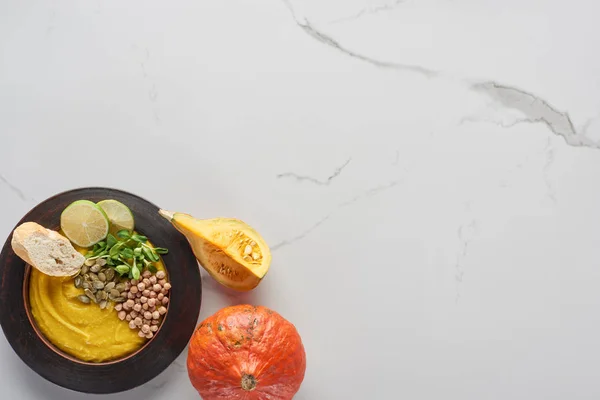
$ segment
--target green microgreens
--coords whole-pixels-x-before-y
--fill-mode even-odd
[[[92,260],[100,258],[105,258],[108,265],[112,267],[122,276],[126,275],[130,278],[139,279],[143,269],[147,269],[154,274],[157,270],[155,263],[160,261],[160,256],[168,253],[168,249],[159,247],[155,248],[147,244],[148,237],[134,233],[127,230],[120,230],[116,235],[108,234],[106,240],[96,244],[85,256],[87,260]]]

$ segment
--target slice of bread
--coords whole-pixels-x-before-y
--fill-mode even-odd
[[[54,276],[71,276],[75,274],[79,271],[85,260],[84,256],[75,250],[69,240],[57,232],[47,229],[40,225],[34,222],[26,222],[16,228],[13,233],[11,244],[14,251],[17,255],[27,263],[47,275]]]

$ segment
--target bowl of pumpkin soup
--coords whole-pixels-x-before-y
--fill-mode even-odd
[[[37,373],[60,386],[86,393],[113,393],[127,390],[145,383],[167,368],[185,347],[194,330],[199,314],[201,299],[201,282],[197,262],[185,238],[158,214],[158,207],[135,195],[119,190],[107,188],[81,188],[58,194],[37,205],[22,219],[6,242],[0,255],[0,323],[7,339],[20,358]]]
[[[76,362],[102,363],[120,359],[137,351],[145,344],[146,339],[139,336],[115,316],[114,306],[111,305],[104,309],[81,303],[77,298],[80,294],[73,284],[71,278],[52,277],[45,275],[33,268],[29,267],[29,282],[24,287],[27,293],[23,294],[29,302],[29,316],[42,340],[47,341],[47,345],[63,352],[65,356]]]

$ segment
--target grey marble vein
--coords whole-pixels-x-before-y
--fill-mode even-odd
[[[150,51],[148,47],[143,47],[143,56],[139,62],[142,78],[147,81],[149,86],[148,93],[148,98],[151,103],[151,110],[154,122],[157,126],[161,126],[162,124],[158,102],[158,98],[159,94],[157,86],[155,81],[149,76],[148,71],[147,64],[149,63],[151,56]],[[135,50],[139,48],[136,44],[131,47]]]
[[[455,268],[455,275],[456,293],[455,302],[458,302],[460,298],[460,286],[463,281],[465,272],[463,265],[465,259],[466,259],[471,241],[471,235],[467,235],[465,231],[469,231],[472,233],[477,227],[477,222],[475,219],[471,219],[468,223],[460,225],[457,230],[457,236],[459,243],[459,250],[456,257]]]
[[[9,181],[1,174],[0,175],[0,181],[1,181],[13,192],[18,196],[21,200],[26,201],[28,200],[23,191]]]
[[[317,29],[305,18],[299,19],[294,10],[289,0],[282,0],[291,12],[294,19],[297,25],[302,28],[304,32],[318,41],[339,51],[353,58],[363,61],[380,68],[407,71],[420,74],[428,78],[436,76],[440,73],[438,72],[418,65],[406,64],[384,61],[374,59],[348,49],[343,46],[333,38]]]
[[[384,185],[377,186],[366,190],[351,198],[338,204],[333,210],[313,224],[308,228],[299,234],[289,239],[286,239],[270,247],[273,252],[283,247],[288,246],[307,237],[312,232],[332,217],[336,213],[362,199],[371,197],[392,188],[401,182],[397,180]]]
[[[349,158],[346,162],[334,170],[332,174],[323,181],[310,176],[304,176],[291,172],[282,173],[277,175],[277,179],[286,178],[292,178],[300,182],[307,181],[320,186],[328,186],[334,179],[340,175],[342,171],[350,162],[352,158]]]
[[[273,252],[277,250],[282,247],[290,245],[304,238],[309,234],[316,229],[330,218],[333,213],[330,213],[315,223],[310,227],[301,233],[296,236],[289,239],[286,239],[278,243],[271,247],[271,251]]]
[[[150,384],[151,387],[156,390],[159,390],[165,387],[169,380],[167,379],[165,379],[161,381],[162,382],[154,383]]]
[[[397,166],[399,164],[400,158],[400,150],[396,150],[395,155],[395,156],[394,160],[392,164],[393,166]]]
[[[513,123],[507,125],[499,123],[496,123],[500,126],[505,127],[510,127],[520,123],[543,123],[555,134],[562,137],[568,145],[579,147],[586,147],[600,149],[600,143],[597,143],[585,136],[585,129],[578,133],[567,111],[561,111],[554,107],[545,100],[531,93],[519,88],[512,86],[503,85],[493,81],[477,83],[471,85],[471,89],[475,91],[486,95],[499,105],[506,109],[511,109],[521,112],[526,117],[518,119]]]
[[[366,7],[362,9],[358,12],[352,15],[336,19],[330,22],[333,24],[355,20],[367,15],[371,15],[386,11],[392,10],[396,8],[401,4],[406,2],[406,0],[394,0],[392,3],[386,4],[378,5],[370,7]]]
[[[187,366],[183,364],[177,359],[172,363],[181,371],[183,371],[187,370]]]
[[[553,203],[557,202],[556,194],[553,186],[550,179],[550,170],[554,162],[555,156],[553,147],[550,139],[548,139],[547,144],[545,149],[546,159],[544,164],[543,171],[544,180],[547,190],[547,196]]]
[[[311,24],[307,18],[298,16],[289,0],[282,0],[290,11],[297,25],[306,33],[318,41],[339,51],[351,57],[368,63],[378,67],[392,69],[420,74],[428,78],[441,77],[457,80],[466,85],[472,90],[488,96],[505,109],[519,111],[526,116],[510,124],[506,124],[492,120],[483,120],[483,122],[490,122],[506,128],[522,123],[543,123],[555,134],[563,137],[567,144],[576,147],[584,147],[600,149],[600,142],[596,142],[586,136],[586,131],[590,121],[578,132],[569,116],[568,112],[559,110],[551,105],[548,101],[525,90],[513,86],[500,84],[494,81],[475,81],[464,78],[458,78],[444,75],[442,71],[433,70],[424,66],[391,62],[374,59],[348,49],[334,39]],[[393,9],[397,4],[392,7],[383,7],[379,11]],[[475,119],[465,118],[462,122]]]
[[[384,185],[380,185],[366,190],[350,199],[339,204],[334,211],[338,211],[343,208],[351,205],[362,199],[371,197],[385,191],[398,185],[402,181],[396,180]]]

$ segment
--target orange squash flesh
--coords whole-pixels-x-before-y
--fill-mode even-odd
[[[160,214],[172,223],[174,227],[186,237],[196,257],[202,266],[212,277],[225,286],[238,291],[248,291],[253,289],[257,286],[268,271],[271,261],[271,253],[267,244],[258,232],[242,221],[230,218],[216,218],[205,220],[198,219],[188,214],[159,210]]]

